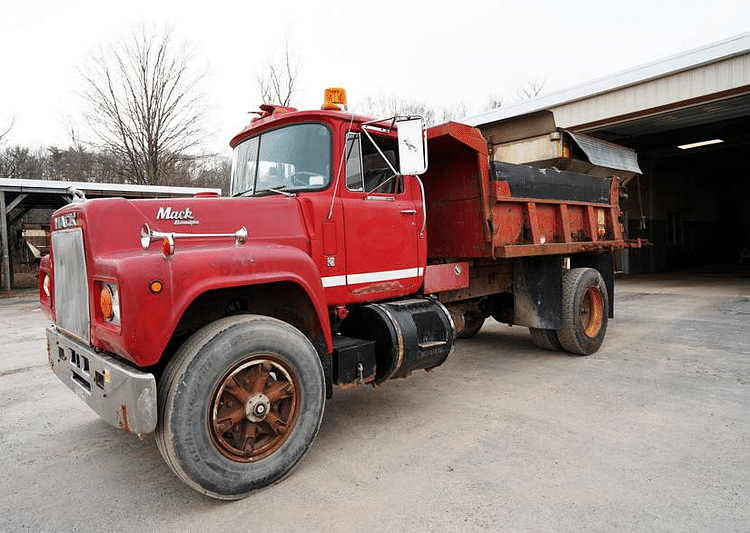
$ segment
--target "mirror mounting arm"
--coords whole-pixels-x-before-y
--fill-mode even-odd
[[[377,151],[381,157],[383,159],[390,169],[395,175],[399,175],[401,173],[397,170],[396,170],[389,160],[375,141],[372,137],[368,131],[367,125],[363,124],[362,130],[368,138]]]

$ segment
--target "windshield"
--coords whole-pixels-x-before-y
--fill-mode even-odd
[[[265,133],[245,140],[234,149],[232,170],[231,195],[259,195],[275,189],[291,192],[323,189],[331,182],[331,133],[324,124],[309,123],[292,125]]]

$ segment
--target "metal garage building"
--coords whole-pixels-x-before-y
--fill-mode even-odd
[[[643,175],[625,174],[629,198],[622,203],[630,237],[646,237],[654,244],[650,248],[631,251],[623,266],[625,271],[656,271],[708,264],[750,264],[750,75],[750,33],[741,35],[510,107],[496,109],[463,121],[489,132],[495,158],[540,166],[573,164],[570,158],[586,160],[585,148],[577,134],[635,149]],[[560,137],[569,139],[570,152],[560,153]]]

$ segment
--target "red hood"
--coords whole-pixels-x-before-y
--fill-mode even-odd
[[[233,234],[242,227],[246,228],[248,242],[259,241],[296,246],[309,254],[309,241],[299,202],[296,198],[281,196],[271,196],[260,198],[196,198],[127,200],[122,198],[98,199],[68,205],[53,215],[53,232],[55,219],[75,212],[75,224],[83,228],[89,252],[95,255],[141,250],[141,231],[146,224],[155,232],[183,234]],[[201,245],[232,245],[233,239],[209,238],[177,238],[176,249]],[[158,249],[159,243],[152,243],[150,250]]]

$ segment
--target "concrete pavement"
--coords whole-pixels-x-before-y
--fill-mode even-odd
[[[238,502],[217,502],[201,496],[178,481],[162,461],[151,435],[141,441],[104,423],[46,369],[44,327],[47,323],[34,298],[8,298],[0,301],[0,531],[125,531],[392,532],[442,531],[625,532],[750,532],[750,277],[693,273],[618,279],[616,312],[602,349],[590,357],[574,357],[535,349],[525,328],[503,326],[490,319],[475,338],[461,341],[444,366],[375,388],[339,389],[328,403],[322,429],[308,456],[287,480]]]

